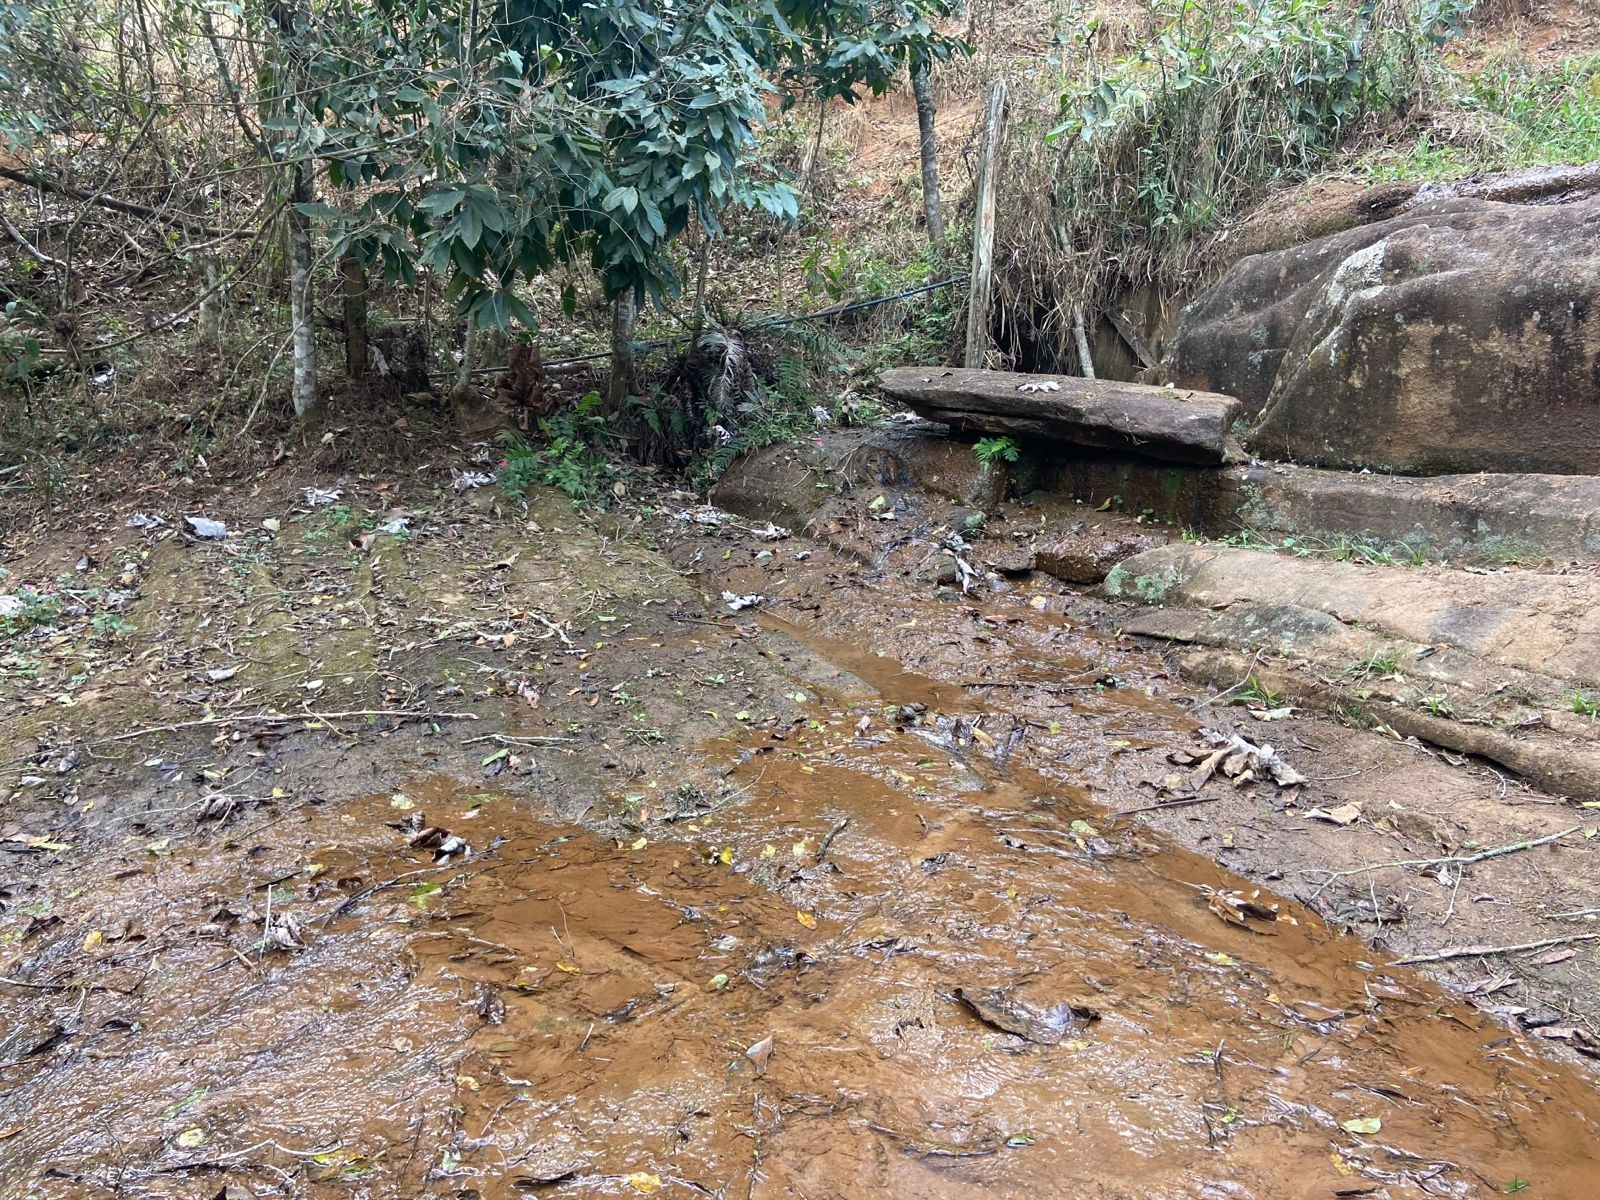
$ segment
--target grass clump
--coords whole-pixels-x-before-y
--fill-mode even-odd
[[[1015,136],[1000,228],[1010,232],[999,259],[999,299],[1017,328],[1034,327],[1034,343],[1066,342],[1072,309],[1081,303],[1098,312],[1114,294],[1145,283],[1168,295],[1183,294],[1202,270],[1210,237],[1275,184],[1308,178],[1367,125],[1419,103],[1438,60],[1438,50],[1464,18],[1467,5],[1453,0],[1248,0],[1203,5],[1187,0],[1152,0],[1149,20],[1154,33],[1125,57],[1099,64],[1090,49],[1085,68],[1062,83],[1057,120],[1040,137],[1036,128]],[[1091,20],[1074,40],[1092,47],[1095,25]]]

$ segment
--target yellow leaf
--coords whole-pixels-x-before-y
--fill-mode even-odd
[[[813,929],[817,927],[817,921],[815,917],[809,913],[802,911],[796,911],[796,919],[804,926]]]
[[[725,865],[731,865],[733,857],[733,850],[731,846],[724,846],[718,855],[718,860]]]
[[[1353,1174],[1354,1170],[1338,1152],[1334,1152],[1330,1156],[1332,1162],[1337,1172],[1343,1176],[1349,1176]]]
[[[192,1127],[179,1134],[176,1140],[179,1146],[185,1148],[194,1148],[203,1144],[206,1139],[205,1133],[199,1127]]]
[[[460,1086],[470,1091],[475,1092],[480,1091],[480,1085],[476,1078],[470,1075],[464,1074],[456,1076],[456,1083]]]
[[[760,852],[761,859],[772,859],[776,854],[776,850],[774,846],[770,844],[765,844]]]
[[[104,935],[102,931],[95,930],[88,934],[84,940],[82,948],[86,951],[92,950],[101,945],[104,940]]]
[[[662,1182],[659,1176],[644,1172],[634,1172],[626,1177],[627,1184],[637,1191],[648,1194],[661,1188]]]
[[[797,859],[806,857],[810,853],[809,844],[810,839],[806,838],[792,845],[792,855]]]
[[[168,837],[163,837],[148,844],[146,848],[149,852],[156,854],[164,854],[168,852],[171,839]]]
[[[994,745],[993,739],[982,730],[974,728],[972,731],[973,740],[977,741],[981,744],[988,746]]]
[[[1224,953],[1216,952],[1203,955],[1207,960],[1217,965],[1224,965],[1222,966],[1234,965],[1235,961],[1232,957]]]
[[[30,848],[63,851],[69,849],[67,845],[53,841],[46,837],[41,836],[28,839],[26,845]]]
[[[636,851],[644,848],[648,843],[648,839],[642,835],[632,843],[630,848]]]
[[[558,961],[555,965],[557,969],[570,974],[581,974],[581,968],[563,963]]]

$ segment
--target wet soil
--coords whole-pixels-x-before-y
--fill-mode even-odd
[[[1105,607],[1049,579],[990,580],[967,596],[927,577],[940,523],[932,501],[880,522],[874,496],[816,541],[670,517],[692,498],[662,496],[658,512],[591,521],[544,497],[527,513],[486,494],[347,480],[347,513],[257,495],[222,514],[240,534],[222,545],[93,525],[7,555],[16,578],[46,579],[90,552],[81,609],[7,638],[0,848],[0,1191],[21,1196],[941,1196],[1250,1197],[1594,1195],[1600,1104],[1591,1069],[1564,1049],[1594,1016],[1594,945],[1445,961],[1467,983],[1491,970],[1511,979],[1469,998],[1389,959],[1452,945],[1533,938],[1539,902],[1582,908],[1594,857],[1582,833],[1435,878],[1409,867],[1329,878],[1328,871],[1559,831],[1573,816],[1558,803],[1416,745],[1295,715],[1262,724],[1174,677],[1161,655],[1116,634]],[[1310,783],[1182,786],[1210,726],[1270,734]],[[1531,1031],[1485,1009],[1509,999],[1556,1014]],[[1353,800],[1367,816],[1346,829],[1300,815]],[[399,510],[412,515],[408,535],[369,534]],[[722,589],[763,601],[730,613]],[[131,631],[91,621],[121,611]]]

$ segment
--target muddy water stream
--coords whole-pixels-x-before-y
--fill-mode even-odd
[[[1107,816],[1089,784],[1065,785],[1008,765],[969,723],[940,715],[958,696],[945,684],[786,626],[875,691],[867,723],[836,721],[850,695],[829,696],[787,737],[734,741],[741,802],[714,812],[690,806],[663,836],[614,844],[435,775],[313,814],[301,834],[325,879],[385,879],[304,928],[294,968],[247,972],[205,947],[164,961],[160,1010],[124,1013],[114,992],[64,996],[56,1021],[92,1020],[87,1052],[65,1069],[8,1075],[5,1195],[303,1196],[617,1196],[1254,1198],[1530,1195],[1575,1200],[1600,1194],[1600,1099],[1586,1081],[1410,972],[1365,960],[1363,945],[1269,895],[1245,928],[1219,916],[1206,890],[1251,889],[1210,863]],[[416,850],[352,851],[349,832],[396,820],[413,803],[481,843],[474,859],[433,868]],[[226,923],[203,896],[237,885],[195,869],[196,913]],[[1131,690],[1094,699],[1148,716],[1157,703]],[[144,1164],[124,1176],[72,1167],[121,1159]]]

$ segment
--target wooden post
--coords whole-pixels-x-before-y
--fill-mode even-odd
[[[995,217],[995,171],[1005,112],[1007,90],[1004,78],[998,78],[990,85],[986,106],[985,127],[977,182],[975,219],[964,364],[967,368],[981,368],[988,346],[988,329],[991,301],[993,252]]]

